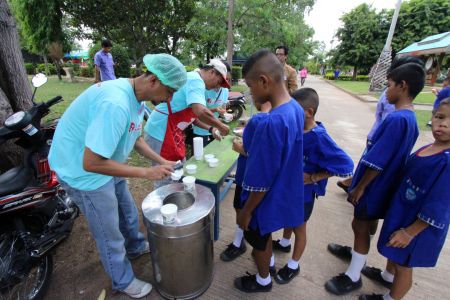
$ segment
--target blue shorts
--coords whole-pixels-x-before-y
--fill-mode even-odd
[[[307,222],[309,219],[312,213],[314,207],[315,199],[312,200],[312,201],[305,203],[304,204],[304,222]]]

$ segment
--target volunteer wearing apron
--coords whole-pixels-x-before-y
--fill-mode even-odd
[[[185,145],[184,130],[193,122],[198,118],[201,122],[210,126],[208,131],[213,132],[214,128],[218,129],[221,135],[227,135],[229,131],[229,127],[214,117],[214,115],[206,106],[205,94],[206,90],[215,89],[221,87],[231,88],[226,78],[227,74],[226,66],[219,59],[211,59],[210,63],[197,70],[187,73],[187,81],[185,85],[173,95],[172,99],[166,103],[159,104],[153,111],[150,116],[144,129],[145,133],[145,140],[150,147],[164,158],[171,161],[183,160],[185,157]],[[168,184],[170,180],[162,180],[160,181],[154,181],[155,188]],[[159,163],[154,161],[154,165]]]
[[[144,101],[150,100],[158,102],[171,97],[173,93],[186,83],[186,69],[175,57],[165,54],[153,54],[144,56],[143,61],[148,70],[145,74],[133,79],[122,78],[99,83],[91,86],[76,98],[66,110],[58,123],[49,154],[49,164],[57,175],[62,187],[81,210],[88,224],[92,236],[95,240],[100,259],[106,272],[111,280],[113,289],[124,293],[133,298],[140,298],[150,293],[152,285],[140,280],[135,277],[130,260],[149,252],[149,245],[144,236],[139,230],[138,212],[132,195],[129,190],[125,177],[143,178],[154,180],[166,177],[172,172],[171,163],[159,156],[150,149],[141,136],[142,123],[144,114]],[[132,166],[127,164],[127,159],[133,148],[147,159],[158,161],[163,165],[151,168]]]

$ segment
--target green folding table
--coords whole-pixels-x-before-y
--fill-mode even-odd
[[[214,239],[218,240],[219,236],[220,212],[220,203],[234,182],[233,179],[228,180],[224,189],[221,194],[219,190],[237,163],[238,153],[232,150],[232,143],[235,136],[226,136],[220,141],[214,140],[204,148],[204,154],[214,154],[219,161],[218,166],[213,168],[209,167],[207,163],[203,160],[198,161],[192,156],[184,165],[193,164],[197,165],[197,170],[194,175],[196,178],[196,183],[203,185],[211,189],[215,198],[215,208],[214,231]],[[187,174],[186,168],[183,174]]]

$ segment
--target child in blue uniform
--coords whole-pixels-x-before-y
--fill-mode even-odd
[[[395,274],[393,283],[389,294],[383,295],[361,295],[360,299],[402,299],[412,286],[412,275],[414,267],[434,267],[436,263],[446,238],[449,226],[450,214],[450,195],[448,187],[450,180],[450,98],[441,101],[437,109],[433,111],[432,124],[432,130],[435,140],[433,144],[423,147],[411,155],[406,165],[402,180],[394,196],[382,227],[378,244],[378,251],[394,265]]]
[[[366,150],[357,166],[348,197],[348,201],[354,205],[354,218],[352,224],[354,235],[354,245],[351,262],[346,272],[334,277],[325,283],[325,287],[331,294],[342,295],[362,287],[361,271],[365,264],[370,245],[370,230],[379,219],[383,219],[387,210],[392,190],[397,186],[397,182],[402,170],[418,136],[418,129],[412,103],[417,94],[423,89],[425,78],[425,73],[422,66],[414,63],[406,63],[388,72],[388,87],[385,93],[390,104],[395,104],[396,110],[389,115],[375,132],[372,139],[368,141]]]
[[[246,149],[249,149],[257,124],[265,117],[268,110],[265,110],[260,113],[253,116],[249,121],[244,130],[242,140],[236,138],[233,142],[233,150],[239,153],[235,178],[235,183],[236,185],[234,197],[233,206],[236,212],[236,217],[243,206],[241,200],[242,184],[245,171],[247,157],[247,153]],[[243,238],[244,230],[238,226],[237,226],[234,239],[220,255],[221,260],[226,262],[231,261],[243,254],[246,250],[246,246]],[[261,110],[259,103],[255,103],[256,109]]]
[[[275,281],[281,284],[289,283],[300,271],[299,262],[306,246],[306,225],[312,213],[315,199],[319,196],[324,196],[326,191],[327,179],[332,176],[347,177],[352,175],[353,169],[353,161],[333,140],[328,134],[322,123],[316,122],[314,117],[317,111],[319,104],[319,98],[317,92],[311,88],[303,88],[294,92],[292,96],[304,109],[305,115],[303,159],[304,165],[304,223],[296,228],[286,228],[283,232],[283,240],[278,240],[273,242],[273,249],[285,252],[290,252],[290,240],[293,230],[295,234],[295,242],[292,257],[284,267],[280,269],[275,277]]]
[[[284,75],[283,67],[274,54],[267,50],[260,50],[252,55],[243,66],[243,75],[251,91],[254,102],[261,103],[270,102],[272,109],[258,124],[255,130],[254,137],[247,151],[247,159],[244,177],[242,185],[243,191],[241,197],[244,205],[238,216],[238,224],[244,231],[245,240],[253,247],[253,253],[258,270],[257,274],[244,276],[237,278],[234,283],[236,288],[245,292],[269,292],[273,286],[269,272],[269,264],[272,252],[272,246],[271,233],[282,228],[296,227],[303,223],[303,129],[304,117],[303,110],[289,94],[283,80]]]

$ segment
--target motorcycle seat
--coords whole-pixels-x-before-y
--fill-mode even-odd
[[[0,175],[0,196],[4,196],[12,193],[17,192],[25,188],[28,184],[32,176],[31,171],[23,166],[19,166],[11,169],[4,173]]]
[[[242,95],[238,96],[229,97],[228,100],[231,101],[235,101],[243,99],[245,97]]]

